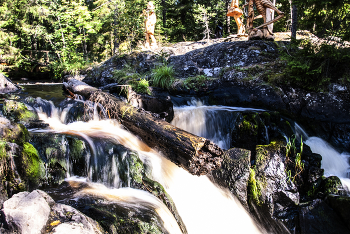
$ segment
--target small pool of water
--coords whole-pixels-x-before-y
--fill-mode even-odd
[[[62,83],[37,83],[33,84],[19,84],[22,88],[23,90],[18,94],[21,98],[25,98],[29,96],[36,98],[36,97],[40,97],[43,99],[49,100],[53,102],[54,104],[58,104],[64,100],[65,98],[62,88]]]

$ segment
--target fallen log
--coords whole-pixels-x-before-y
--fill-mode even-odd
[[[83,96],[91,101],[100,103],[106,110],[110,117],[118,120],[130,131],[141,138],[149,146],[158,150],[167,158],[176,164],[182,167],[192,174],[197,175],[204,175],[220,166],[222,160],[221,156],[223,152],[217,145],[205,138],[197,136],[178,128],[142,109],[136,108],[117,97],[90,86],[83,82],[72,79],[64,84],[64,88],[72,92]]]

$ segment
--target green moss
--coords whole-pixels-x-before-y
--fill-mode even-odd
[[[22,162],[24,171],[25,174],[28,179],[34,182],[41,178],[44,174],[43,167],[41,160],[38,155],[38,153],[34,146],[27,142],[23,144],[22,158]]]
[[[250,168],[250,173],[248,183],[248,202],[253,202],[258,205],[262,205],[262,201],[260,200],[261,194],[261,190],[260,183],[258,183],[256,179],[256,175],[255,168]]]
[[[131,155],[130,153],[129,167],[130,171],[130,175],[133,179],[136,182],[141,184],[142,182],[144,170],[144,166],[142,162],[139,158],[137,154],[132,153]]]
[[[326,179],[324,182],[324,193],[328,195],[331,194],[338,194],[338,191],[342,184],[339,178],[335,176],[331,176],[327,178]]]
[[[243,130],[246,131],[252,131],[253,135],[257,135],[258,133],[258,125],[252,123],[244,119],[242,123],[241,124]]]
[[[7,145],[6,141],[0,140],[0,159],[6,158],[7,157],[7,153],[6,146]]]
[[[71,138],[69,144],[70,153],[70,157],[73,159],[78,159],[82,157],[84,153],[86,146],[85,147],[85,142],[79,139],[73,138]]]
[[[27,121],[37,119],[38,117],[36,113],[32,111],[28,110],[27,106],[23,103],[12,100],[6,100],[3,107],[4,114],[13,118],[14,120],[19,121]]]

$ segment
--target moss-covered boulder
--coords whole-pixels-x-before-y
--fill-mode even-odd
[[[50,133],[52,134],[42,133],[36,133],[32,134],[30,142],[34,145],[37,150],[40,156],[45,163],[46,167],[47,181],[50,185],[59,185],[66,177],[75,175],[76,176],[87,177],[88,168],[87,167],[87,159],[91,154],[89,145],[83,140],[73,136],[58,134]]]
[[[26,129],[24,125],[16,123],[15,123],[4,117],[0,116],[0,138],[4,141],[9,142],[13,142],[17,143],[21,145],[25,142],[27,142],[29,138],[29,134],[27,129]]]
[[[3,111],[4,115],[5,115],[12,120],[18,123],[27,124],[31,121],[36,121],[39,119],[37,114],[35,110],[32,108],[21,102],[20,102],[13,100],[5,100],[3,107]]]
[[[341,181],[337,176],[328,176],[330,177],[323,178],[322,185],[322,193],[325,195],[329,195],[331,194],[336,195],[340,195],[344,189],[343,188]]]
[[[280,141],[270,142],[270,145],[258,145],[256,149],[256,158],[255,165],[252,167],[248,187],[248,197],[251,210],[257,217],[260,212],[283,221],[284,224],[291,230],[295,229],[297,222],[297,217],[295,210],[299,202],[299,195],[297,187],[294,183],[293,176],[288,172],[286,152],[286,146],[284,142]]]
[[[45,174],[45,168],[44,163],[40,157],[37,150],[35,149],[33,145],[27,142],[25,142],[21,151],[21,155],[19,157],[15,157],[15,164],[16,162],[18,172],[22,179],[27,182],[29,187],[28,189],[32,189],[37,187],[39,185],[46,180]]]

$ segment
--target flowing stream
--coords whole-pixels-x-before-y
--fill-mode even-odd
[[[92,153],[86,161],[89,165],[87,178],[83,179],[89,183],[89,188],[81,191],[79,193],[96,194],[112,200],[127,203],[131,206],[145,204],[149,207],[153,207],[164,222],[165,228],[171,233],[181,233],[175,219],[166,207],[154,196],[144,191],[128,188],[122,188],[118,173],[118,167],[114,167],[116,159],[112,157],[110,162],[96,143],[96,139],[121,144],[130,149],[137,151],[140,158],[147,167],[149,176],[163,185],[172,198],[188,232],[192,234],[203,233],[230,233],[234,232],[241,233],[262,233],[237,200],[230,193],[217,187],[205,176],[194,176],[165,158],[159,153],[150,148],[132,134],[124,129],[115,120],[100,120],[96,118],[87,122],[78,121],[66,124],[66,118],[69,108],[58,109],[52,106],[53,110],[48,114],[41,108],[37,108],[40,119],[49,124],[49,129],[31,129],[33,133],[37,132],[56,133],[74,135],[82,137],[89,143]],[[77,182],[77,178],[69,171],[67,180]],[[107,161],[103,166],[99,165],[100,160]]]
[[[230,148],[230,135],[234,124],[237,118],[237,112],[254,111],[263,111],[265,110],[258,109],[234,107],[210,106],[203,105],[202,101],[192,100],[187,105],[176,107],[174,107],[175,117],[171,124],[197,135],[210,139],[224,149]],[[346,188],[350,191],[350,169],[349,160],[350,154],[346,152],[340,153],[335,150],[329,143],[318,137],[309,137],[307,133],[296,123],[294,123],[294,128],[296,139],[302,139],[311,148],[312,152],[322,155],[321,167],[324,169],[325,176],[329,176],[334,175],[339,177]]]
[[[85,178],[77,178],[70,168],[67,172],[66,179],[70,184],[88,183],[87,187],[79,191],[80,195],[96,195],[111,201],[120,203],[130,207],[142,207],[154,210],[164,222],[165,229],[170,233],[182,233],[173,215],[159,199],[146,191],[130,188],[130,182],[124,184],[120,178],[120,170],[118,166],[118,160],[111,152],[106,153],[100,141],[120,144],[129,149],[136,151],[147,169],[147,176],[163,185],[172,198],[189,234],[206,233],[259,233],[263,232],[254,222],[231,193],[218,187],[211,182],[207,176],[193,176],[183,169],[177,166],[165,158],[160,153],[150,148],[135,136],[126,130],[114,120],[100,120],[95,113],[93,120],[87,121],[68,121],[68,112],[73,105],[69,104],[58,108],[52,102],[46,103],[50,110],[39,105],[35,108],[39,114],[40,119],[49,124],[49,128],[43,129],[30,129],[34,133],[54,133],[78,136],[86,141],[90,148],[91,153],[86,155],[87,173]],[[199,101],[193,101],[184,106],[174,107],[175,117],[171,124],[197,135],[208,138],[224,149],[230,148],[230,135],[239,112],[252,111],[264,111],[259,109],[216,106],[205,106]],[[345,153],[341,154],[332,148],[328,143],[317,137],[308,137],[301,127],[295,124],[295,135],[302,138],[312,151],[323,155],[322,166],[325,170],[325,175],[335,175],[341,178],[344,185],[350,187],[347,171],[349,167],[348,161],[349,155]],[[128,155],[124,152],[119,152],[124,160]]]

